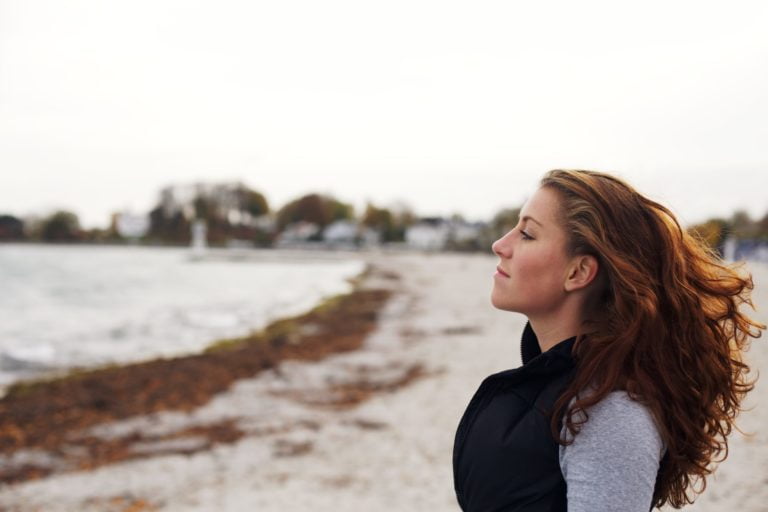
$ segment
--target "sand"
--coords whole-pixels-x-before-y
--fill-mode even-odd
[[[456,425],[473,392],[487,374],[520,365],[519,338],[525,321],[522,316],[493,309],[489,300],[496,258],[489,255],[368,253],[359,255],[378,267],[399,273],[400,281],[371,276],[365,287],[390,287],[396,292],[381,314],[379,325],[360,350],[332,356],[316,364],[291,361],[242,381],[192,413],[162,413],[100,426],[92,432],[101,436],[117,436],[139,431],[161,434],[231,419],[248,434],[235,443],[219,445],[190,455],[179,454],[186,447],[195,448],[202,440],[187,436],[137,447],[147,458],[113,464],[90,471],[70,472],[0,488],[0,508],[22,511],[102,511],[123,510],[202,511],[457,511],[451,468],[452,446]],[[768,421],[768,384],[760,382],[748,401],[754,409],[741,415],[739,426],[753,436],[733,433],[730,454],[711,480],[705,493],[688,511],[763,511],[768,500],[768,436],[760,427]],[[323,403],[338,383],[363,378],[382,384],[402,380],[403,374],[419,364],[426,374],[404,387],[376,394],[354,407],[337,409]],[[755,267],[756,302],[768,308],[768,267]],[[768,369],[768,338],[756,341],[747,358],[757,368]],[[757,317],[768,322],[765,308]]]

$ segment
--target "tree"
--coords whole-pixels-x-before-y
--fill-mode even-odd
[[[238,204],[240,211],[247,213],[253,217],[257,217],[269,213],[269,205],[264,195],[257,191],[251,189],[245,186],[241,186],[238,190]]]
[[[326,198],[330,212],[331,222],[339,220],[350,220],[354,218],[354,208],[352,204],[344,203],[334,198],[330,197]]]
[[[743,239],[749,239],[753,238],[757,235],[758,229],[757,223],[753,221],[747,212],[743,210],[739,210],[733,214],[730,220],[731,231],[736,238]]]
[[[167,225],[167,220],[165,216],[163,207],[159,205],[150,211],[149,216],[150,220],[150,224],[147,237],[161,239],[166,235]]]
[[[193,205],[196,219],[204,220],[208,222],[212,220],[216,214],[216,208],[212,201],[208,198],[202,195],[196,195],[193,201]]]
[[[725,239],[727,237],[729,229],[728,222],[722,219],[710,219],[705,222],[700,224],[694,225],[688,228],[688,233],[698,238],[717,251],[722,257]]]
[[[391,211],[385,208],[379,208],[369,202],[367,204],[361,220],[361,224],[378,232],[382,242],[393,241],[396,237],[394,217]]]
[[[389,205],[388,209],[392,215],[392,227],[390,231],[385,237],[385,241],[401,242],[405,240],[405,233],[408,227],[417,222],[418,217],[409,204],[402,201],[397,201]]]
[[[493,218],[491,225],[497,236],[502,236],[507,232],[515,227],[519,221],[520,208],[507,208],[498,212]]]
[[[41,237],[43,241],[52,242],[66,242],[75,241],[80,239],[80,226],[78,216],[70,211],[60,210],[55,212],[43,220],[42,224]]]
[[[301,197],[284,205],[277,213],[277,222],[279,230],[283,230],[289,224],[302,221],[316,224],[323,228],[335,220],[348,219],[352,219],[353,208],[349,205],[341,202],[333,198],[313,193]]]
[[[768,213],[758,222],[758,237],[763,240],[768,240]]]
[[[24,238],[23,225],[23,221],[11,215],[0,215],[0,240],[20,240]]]
[[[190,224],[180,209],[170,216],[166,216],[162,205],[159,205],[151,210],[149,215],[150,219],[150,228],[146,237],[164,242],[169,242],[183,244],[188,244],[191,238],[190,231]]]
[[[166,239],[176,243],[187,245],[191,242],[191,228],[190,223],[184,215],[182,211],[177,211],[168,221],[166,233]]]

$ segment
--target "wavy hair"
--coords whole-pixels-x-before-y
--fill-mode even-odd
[[[559,197],[561,221],[567,233],[569,254],[592,254],[598,261],[598,275],[590,292],[584,334],[578,337],[573,350],[577,362],[575,376],[556,403],[551,425],[553,433],[562,446],[573,442],[562,437],[558,427],[563,423],[573,436],[588,419],[587,409],[615,390],[621,390],[650,409],[667,449],[660,466],[653,497],[653,507],[669,504],[677,509],[690,502],[706,488],[706,477],[714,471],[713,463],[723,461],[728,455],[727,438],[741,409],[742,398],[755,387],[741,354],[766,326],[748,317],[740,306],[747,304],[755,310],[749,294],[754,287],[752,277],[739,266],[726,264],[709,246],[682,228],[669,209],[645,197],[617,177],[589,170],[552,170],[542,177],[541,186],[555,190]],[[590,389],[586,396],[579,392]]]

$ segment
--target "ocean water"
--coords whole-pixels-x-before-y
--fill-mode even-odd
[[[277,318],[304,312],[328,296],[349,291],[352,285],[346,280],[364,271],[364,262],[354,258],[281,255],[280,251],[260,251],[268,257],[240,261],[214,260],[192,260],[188,249],[168,248],[74,246],[2,244],[0,248],[0,388],[16,380],[72,368],[198,352],[216,339],[243,335],[260,328]]]

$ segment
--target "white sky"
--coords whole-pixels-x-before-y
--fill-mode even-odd
[[[156,201],[159,188],[165,184],[239,179],[264,193],[274,208],[309,191],[328,192],[361,208],[367,199],[383,205],[402,199],[424,216],[461,212],[470,219],[487,219],[501,207],[518,205],[531,193],[542,173],[554,167],[589,168],[616,172],[678,213],[686,223],[744,208],[761,217],[768,209],[768,2],[466,1],[237,1],[143,0],[121,1],[0,0],[0,213],[41,214],[59,206],[76,211],[86,227],[107,225],[109,212],[125,208],[146,212]]]

